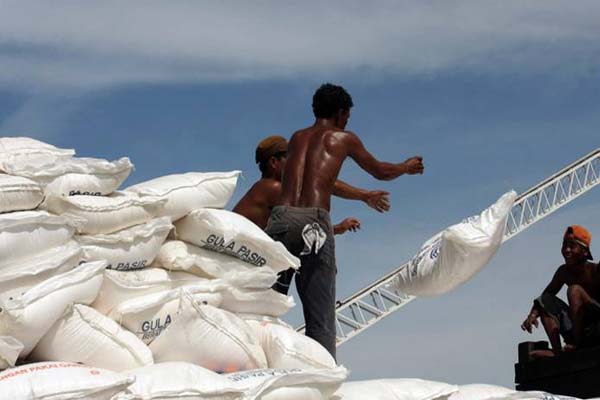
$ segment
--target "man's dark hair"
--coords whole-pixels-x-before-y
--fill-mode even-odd
[[[316,118],[332,118],[340,110],[349,110],[353,105],[352,99],[348,92],[343,87],[331,84],[332,83],[326,83],[319,87],[313,96],[312,106],[314,114]]]

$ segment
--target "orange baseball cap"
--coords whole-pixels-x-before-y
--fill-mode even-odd
[[[275,155],[279,153],[286,152],[288,148],[288,142],[284,137],[275,135],[276,136],[270,136],[262,140],[258,145],[256,149],[255,157],[256,163],[268,160],[270,157]]]
[[[585,228],[579,225],[573,225],[568,227],[566,231],[564,236],[572,235],[574,240],[581,245],[585,247],[588,251],[588,259],[592,260],[593,259],[590,248],[591,242],[591,233]]]

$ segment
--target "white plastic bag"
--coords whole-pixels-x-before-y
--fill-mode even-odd
[[[183,217],[193,210],[203,208],[224,208],[235,190],[240,171],[232,171],[230,172],[218,172],[204,173],[194,172],[164,176],[134,185],[125,190],[143,195],[166,197],[168,200],[160,216],[169,216],[174,221]]]
[[[345,382],[335,394],[335,399],[346,400],[362,400],[366,399],[381,400],[446,400],[452,394],[458,390],[457,386],[444,383],[419,379],[385,379]]]
[[[114,308],[108,316],[135,334],[145,343],[149,344],[163,332],[176,318],[178,313],[182,294],[181,289],[174,289],[150,294],[140,297],[133,298],[120,304]],[[185,290],[190,294],[196,303],[210,305],[218,308],[222,301],[222,291],[224,284],[214,281],[199,282],[191,286],[184,286]]]
[[[135,382],[125,391],[112,400],[169,400],[173,399],[194,400],[238,400],[245,399],[243,391],[235,388],[226,378],[214,372],[194,364],[182,362],[166,362],[136,369],[128,372],[130,377],[135,378]]]
[[[82,363],[86,365],[107,369],[118,372],[153,364],[152,354],[149,348],[132,333],[124,329],[112,320],[91,308],[84,305],[79,304],[70,306],[59,320],[57,320],[40,341],[30,355],[30,359],[40,361],[56,360]]]
[[[516,197],[516,192],[512,191],[505,194],[494,204],[485,210],[479,215],[468,219],[458,224],[451,226],[430,239],[424,244],[419,252],[397,276],[393,283],[399,290],[410,295],[421,296],[439,295],[448,292],[470,279],[482,269],[492,258],[502,243],[507,218]]]
[[[278,369],[324,369],[336,367],[336,361],[324,347],[314,340],[294,330],[284,326],[265,321],[253,321],[245,319],[246,323],[253,329],[266,356],[269,368]]]
[[[152,266],[174,271],[185,271],[201,277],[210,278],[222,278],[228,280],[233,286],[248,288],[271,288],[278,276],[271,268],[258,268],[235,257],[209,250],[178,240],[168,240],[162,246]]]
[[[57,215],[75,216],[84,221],[77,231],[82,234],[108,234],[136,225],[144,223],[154,218],[167,200],[157,197],[149,196],[142,198],[134,194],[122,192],[107,196],[78,195],[68,197],[51,195],[47,197],[41,207]]]
[[[123,270],[131,270],[147,268],[153,261],[172,227],[169,217],[162,217],[110,234],[86,235],[75,236],[76,240],[81,244],[86,260],[90,261],[103,259],[108,261],[108,269]]]
[[[52,248],[64,245],[71,240],[78,222],[70,218],[55,216],[43,211],[23,211],[4,214],[0,214],[0,263],[4,264],[12,260],[17,260],[30,257],[36,254]]]
[[[5,165],[18,164],[32,162],[45,163],[52,162],[58,159],[65,158],[70,158],[75,155],[74,149],[62,149],[46,143],[27,137],[2,137],[0,140],[0,169],[4,171]]]
[[[333,369],[304,371],[299,369],[273,369],[255,370],[229,374],[224,375],[234,386],[245,391],[244,399],[253,400],[328,400],[347,377],[348,371],[343,367],[338,367]],[[360,400],[374,400],[374,397],[366,396]]]
[[[272,289],[242,289],[230,286],[223,289],[223,299],[220,308],[231,312],[263,315],[275,317],[281,316],[287,313],[295,304],[293,297],[284,295]]]
[[[106,270],[104,274],[104,280],[97,297],[91,307],[106,315],[110,313],[112,309],[130,299],[154,293],[172,289],[201,282],[206,280],[184,272],[169,272],[163,269],[154,268],[126,271]]]
[[[134,165],[125,157],[111,162],[106,160],[93,158],[62,158],[48,162],[36,160],[3,165],[8,174],[29,178],[42,186],[46,195],[68,196],[77,195],[100,195],[105,196],[114,192],[129,175]]]
[[[179,361],[190,362],[204,367],[216,372],[232,372],[266,367],[267,363],[264,353],[251,329],[243,320],[231,313],[208,305],[200,305],[196,303],[191,295],[183,291],[176,318],[171,323],[150,345],[156,362]]]
[[[177,238],[200,247],[235,257],[249,264],[260,267],[267,267],[276,272],[284,271],[290,268],[299,268],[300,260],[289,252],[282,243],[274,241],[261,229],[245,217],[227,210],[208,209],[194,210],[184,218],[175,223]]]
[[[70,241],[66,245],[53,248],[34,255],[30,257],[11,261],[0,265],[0,300],[19,297],[32,287],[54,276],[70,270],[77,266],[82,262],[83,253],[81,247],[74,241]]]
[[[482,400],[502,398],[502,397],[516,392],[514,390],[499,386],[486,384],[470,384],[468,385],[460,385],[457,392],[453,393],[449,398],[449,400]]]
[[[42,337],[59,318],[70,304],[75,303],[90,304],[96,296],[101,285],[106,262],[94,262],[81,265],[77,268],[49,279],[30,289],[22,296],[13,300],[7,300],[0,302],[0,335],[11,336],[23,343],[24,347],[21,356],[26,357]]]
[[[15,338],[8,336],[0,336],[0,371],[10,367],[14,367],[20,353],[23,349],[23,344]]]
[[[133,382],[133,378],[111,371],[68,362],[43,362],[25,365],[0,372],[0,399],[5,400],[71,400],[75,399],[96,400],[107,400],[124,390]]]
[[[0,174],[0,213],[24,210],[30,210],[34,209],[42,202],[44,195],[42,188],[35,182],[27,178],[8,175]]]

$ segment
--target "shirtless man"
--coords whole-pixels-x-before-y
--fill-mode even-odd
[[[296,284],[303,307],[307,335],[320,343],[335,357],[336,350],[335,303],[336,299],[335,288],[336,269],[333,231],[329,217],[330,201],[338,174],[346,158],[350,157],[364,170],[379,180],[392,180],[404,174],[422,174],[424,169],[421,157],[413,157],[401,163],[396,164],[379,161],[367,151],[357,135],[344,129],[350,116],[350,110],[353,105],[350,95],[340,86],[325,83],[314,93],[312,106],[316,119],[313,125],[294,133],[289,144],[287,160],[283,175],[282,190],[279,205],[273,208],[265,231],[275,239],[282,242],[290,252],[300,258],[301,266],[296,276]]]
[[[598,324],[600,320],[600,271],[599,265],[587,261],[593,259],[590,251],[591,235],[585,228],[574,224],[566,229],[561,250],[565,263],[557,269],[551,281],[544,290],[541,296],[534,300],[534,304],[521,327],[525,331],[531,333],[533,326],[538,327],[538,318],[540,318],[550,341],[553,351],[536,350],[530,354],[534,357],[548,357],[583,346],[590,345],[590,340],[594,340],[597,345],[599,340]],[[556,296],[563,286],[567,285],[568,305]],[[563,349],[560,338],[562,334],[566,344]]]
[[[233,211],[244,216],[265,230],[272,208],[278,203],[281,193],[281,179],[287,156],[288,142],[283,136],[269,136],[259,143],[256,150],[255,159],[261,173],[261,177],[240,200],[233,209]],[[338,197],[351,200],[360,200],[379,212],[389,211],[389,193],[385,191],[370,191],[356,188],[341,181],[337,180],[334,186],[333,194]],[[353,232],[360,228],[360,221],[355,218],[346,218],[340,223],[334,226],[334,234],[342,234],[349,230]]]
[[[283,136],[270,136],[260,142],[256,150],[255,159],[262,174],[261,179],[257,181],[235,206],[233,211],[248,218],[258,226],[265,230],[272,209],[278,203],[281,193],[281,183],[282,173],[286,162],[288,143]],[[388,211],[390,207],[389,200],[389,192],[377,190],[369,191],[353,187],[342,181],[337,180],[334,185],[333,194],[338,197],[351,200],[361,200],[374,209],[380,212]],[[287,294],[295,272],[293,268],[279,273],[278,280],[272,288],[283,294]],[[332,228],[335,235],[344,234],[347,230],[354,232],[361,227],[360,221],[350,216]]]

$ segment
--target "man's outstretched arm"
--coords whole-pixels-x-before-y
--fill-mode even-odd
[[[379,190],[371,191],[354,187],[340,180],[337,180],[334,185],[333,191],[333,195],[344,199],[353,200],[359,200],[364,202],[372,208],[380,212],[384,212],[390,210],[389,192]]]
[[[376,159],[371,153],[367,151],[359,137],[351,132],[346,132],[344,139],[348,156],[355,160],[360,167],[378,180],[392,180],[404,174],[422,174],[424,170],[423,158],[419,156],[412,157],[401,163],[395,163],[383,162]]]

